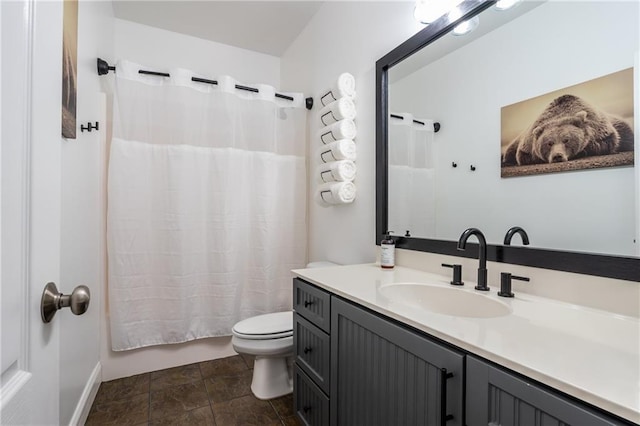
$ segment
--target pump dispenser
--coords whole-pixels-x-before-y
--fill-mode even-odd
[[[381,267],[387,269],[394,268],[395,264],[395,241],[391,238],[390,233],[393,231],[387,231],[384,238],[381,242]]]

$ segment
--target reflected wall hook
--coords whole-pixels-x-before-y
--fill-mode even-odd
[[[473,165],[470,165],[470,169],[471,171],[475,171],[476,169],[477,168]]]
[[[451,164],[453,168],[456,168],[457,167],[457,163],[456,162],[452,162]]]

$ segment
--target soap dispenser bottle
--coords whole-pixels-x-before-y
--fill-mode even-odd
[[[381,242],[381,267],[387,269],[394,268],[395,264],[395,241],[391,238],[390,233],[393,231],[387,231],[384,238]]]

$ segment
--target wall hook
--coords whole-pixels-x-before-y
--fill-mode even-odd
[[[93,130],[99,130],[99,122],[96,121],[94,125],[90,122],[87,123],[87,126],[83,125],[81,125],[81,132],[87,131],[90,132]]]
[[[452,162],[452,164],[451,164],[453,168],[456,168],[457,167],[457,163],[456,162]]]
[[[471,171],[475,171],[476,169],[477,168],[473,165],[470,165],[470,169]]]

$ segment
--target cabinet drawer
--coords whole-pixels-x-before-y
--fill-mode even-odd
[[[301,369],[307,373],[310,377],[325,393],[329,394],[330,360],[330,336],[315,326],[298,314],[295,314],[294,321],[294,345],[296,357],[296,363]]]
[[[303,281],[295,277],[293,281],[294,286],[293,303],[293,307],[296,312],[304,317],[309,321],[324,331],[329,333],[330,329],[330,295],[329,293]]]
[[[329,400],[324,394],[309,378],[305,373],[296,366],[295,369],[295,380],[294,385],[296,390],[294,393],[294,408],[297,415],[306,425],[313,426],[322,426],[329,425]]]

